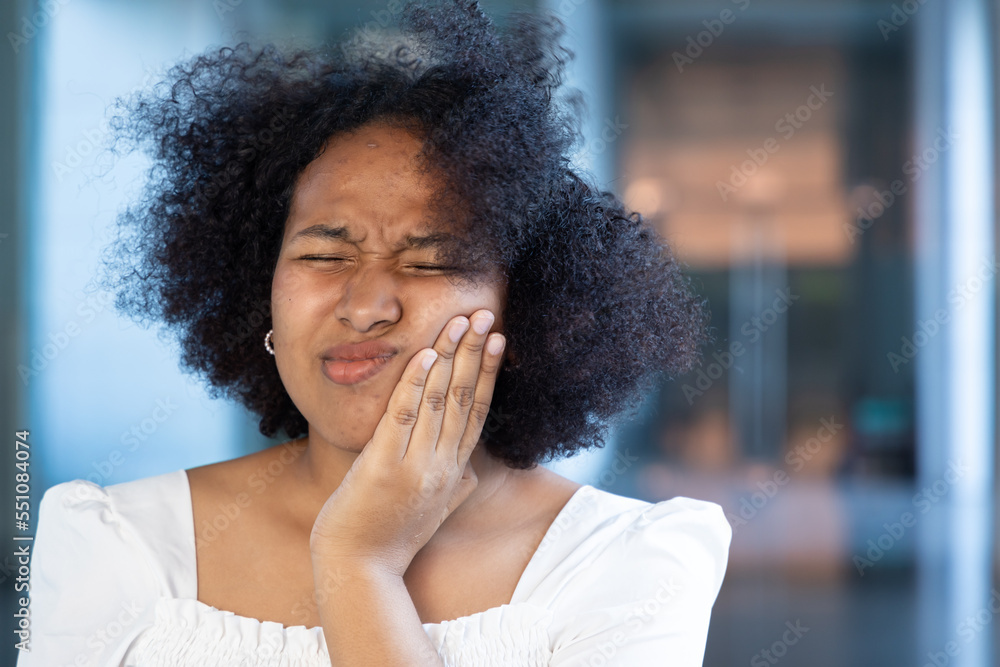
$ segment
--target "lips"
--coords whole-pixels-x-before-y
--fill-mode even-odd
[[[377,373],[388,364],[391,357],[376,357],[378,358],[354,361],[328,360],[323,361],[323,371],[327,378],[337,384],[346,385],[352,385],[368,379]]]
[[[398,352],[398,348],[384,341],[376,340],[370,340],[355,344],[342,344],[327,349],[321,355],[324,360],[332,360],[353,361],[392,356]]]
[[[321,356],[324,375],[336,384],[347,385],[359,383],[377,374],[398,352],[398,348],[380,340],[371,340],[360,343],[339,345],[326,349]]]

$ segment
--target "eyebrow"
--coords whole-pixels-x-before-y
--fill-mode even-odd
[[[352,238],[346,226],[332,226],[321,223],[306,228],[296,233],[289,241],[289,245],[301,238],[307,238],[327,240],[338,240],[357,245],[358,241]],[[425,235],[407,235],[402,242],[392,248],[396,251],[408,249],[422,249],[442,246],[454,236],[443,232],[435,232]]]

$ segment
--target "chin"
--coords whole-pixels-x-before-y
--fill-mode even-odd
[[[311,390],[301,403],[292,398],[308,422],[311,439],[334,443],[341,449],[360,453],[371,438],[387,408],[392,392],[397,385],[402,374],[397,377],[391,372],[378,374],[370,380],[354,385],[336,385],[320,372],[320,386]]]
[[[335,423],[324,424],[320,421],[309,421],[309,434],[311,440],[319,440],[326,443],[335,444],[338,448],[349,452],[360,453],[370,440],[380,419],[376,419],[369,430],[360,429],[356,427],[346,431]],[[328,422],[338,417],[331,415],[325,415],[324,420]],[[343,415],[343,419],[353,421],[356,425],[357,420],[348,415]]]

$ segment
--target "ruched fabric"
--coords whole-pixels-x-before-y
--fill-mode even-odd
[[[702,664],[711,611],[727,566],[731,529],[719,505],[682,496],[654,504],[620,496],[587,485],[580,487],[558,514],[521,576],[510,603],[461,618],[422,625],[446,667],[552,666],[695,667]],[[18,667],[77,665],[81,667],[188,667],[210,665],[258,667],[331,667],[322,628],[288,627],[220,610],[198,601],[194,528],[187,474],[182,470],[105,488],[80,479],[54,486],[42,498],[31,573],[32,651],[19,654]]]
[[[249,667],[329,667],[330,661],[321,628],[285,627],[279,624],[235,615],[231,612],[218,610],[194,599],[162,598],[157,601],[153,626],[139,637],[124,664],[128,667],[171,667],[177,665],[237,665]],[[463,618],[424,626],[447,667],[496,664],[541,667],[548,666],[552,655],[547,645],[551,612],[526,603],[505,605]]]

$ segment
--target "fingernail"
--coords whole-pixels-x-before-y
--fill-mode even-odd
[[[488,331],[493,322],[493,317],[489,315],[481,315],[474,321],[473,327],[477,334],[483,334]]]
[[[449,329],[449,337],[452,342],[457,342],[466,331],[469,325],[468,320],[463,319],[463,320],[454,322]]]
[[[424,370],[428,370],[434,362],[438,356],[437,352],[433,350],[428,350],[430,351],[424,353],[424,357],[421,363]]]
[[[489,341],[487,345],[487,351],[492,355],[497,355],[501,350],[504,344],[504,340],[502,335],[494,335]]]

